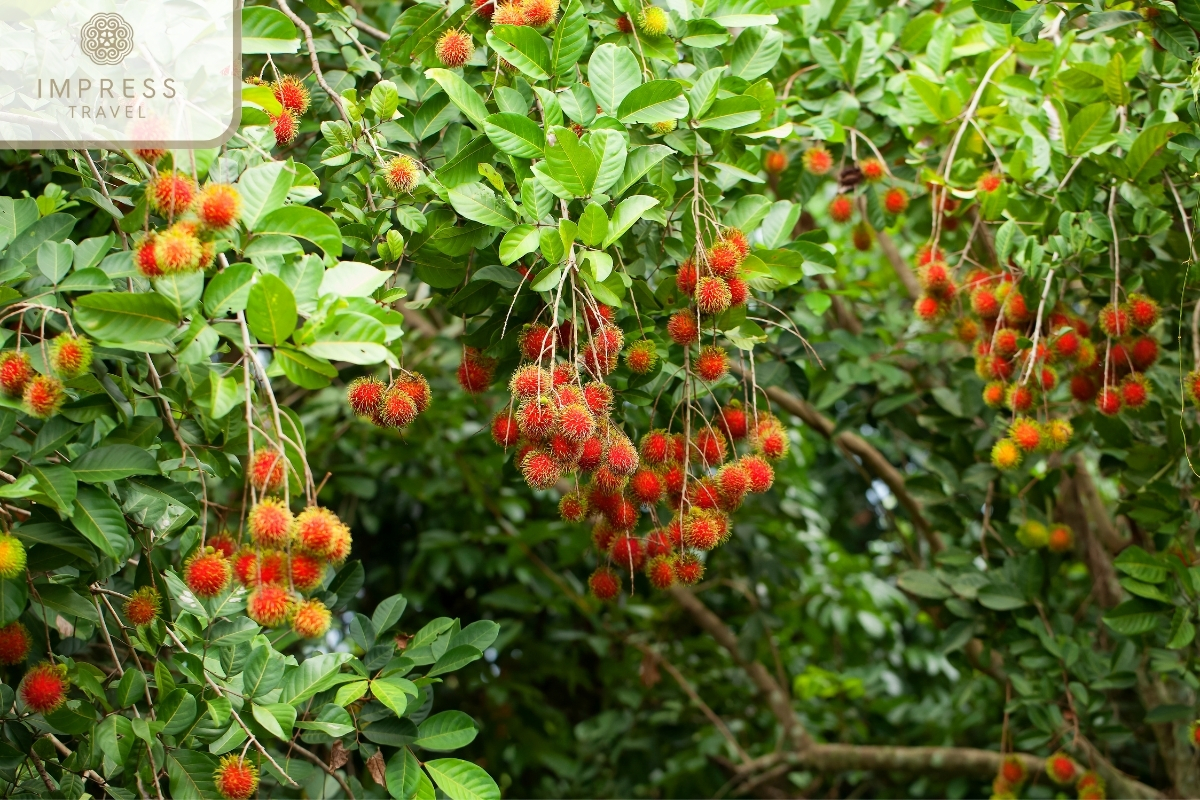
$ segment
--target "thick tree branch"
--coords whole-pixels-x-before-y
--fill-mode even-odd
[[[893,240],[886,231],[875,231],[876,238],[882,251],[903,285],[914,300],[922,294],[921,286],[914,273],[905,262]]]
[[[1091,523],[1106,548],[1113,554],[1119,553],[1130,543],[1128,539],[1122,537],[1113,523],[1111,515],[1105,506],[1092,479],[1087,463],[1082,453],[1076,453],[1073,459],[1076,469],[1075,478],[1083,504],[1088,513]]]
[[[670,594],[717,643],[727,650],[736,663],[744,670],[764,697],[771,711],[781,725],[792,747],[801,750],[813,746],[813,740],[804,728],[793,710],[787,693],[765,667],[757,661],[749,661],[743,657],[738,646],[737,638],[733,631],[690,590],[679,585],[668,590]]]
[[[806,401],[777,387],[767,387],[763,390],[774,403],[801,419],[805,424],[859,459],[869,471],[885,484],[908,514],[914,526],[935,553],[945,550],[944,542],[925,517],[920,504],[907,490],[903,475],[884,456],[881,452],[863,438],[849,431],[835,432],[836,424]]]

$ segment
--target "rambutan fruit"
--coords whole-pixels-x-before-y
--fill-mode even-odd
[[[1043,426],[1043,446],[1052,451],[1062,451],[1070,442],[1074,434],[1073,426],[1068,420],[1060,418],[1050,418]]]
[[[254,586],[267,584],[282,585],[288,585],[289,571],[288,554],[280,550],[262,550],[261,557],[255,563],[255,569],[250,583]]]
[[[624,356],[625,364],[631,372],[637,375],[647,375],[654,369],[658,362],[658,355],[654,342],[648,339],[642,339],[633,343],[626,352]]]
[[[591,381],[583,387],[584,402],[595,417],[606,418],[611,411],[614,399],[614,394],[611,387],[600,381]]]
[[[322,584],[325,574],[325,563],[322,558],[303,552],[297,551],[291,553],[288,559],[288,567],[292,585],[297,591],[306,593],[314,590]]]
[[[723,279],[735,278],[743,257],[739,249],[731,243],[724,240],[718,240],[707,252],[707,265],[712,274]]]
[[[710,476],[705,475],[693,481],[688,484],[688,502],[695,507],[708,510],[714,510],[720,507],[720,496],[717,486]]]
[[[672,504],[676,503],[683,491],[685,483],[685,473],[681,463],[673,462],[664,468],[662,472],[662,478],[665,491]]]
[[[515,370],[509,382],[509,390],[516,397],[520,399],[527,399],[534,398],[550,390],[553,386],[553,374],[547,370],[539,367],[535,364],[523,364]]]
[[[711,511],[694,508],[687,512],[683,520],[683,541],[687,546],[698,550],[707,551],[712,549],[720,543],[722,533],[717,518]]]
[[[43,419],[47,419],[58,411],[66,398],[62,382],[56,378],[45,375],[35,375],[25,386],[23,396],[23,403],[25,411],[32,416]]]
[[[1134,341],[1129,350],[1129,355],[1135,369],[1139,371],[1144,371],[1157,362],[1159,355],[1159,347],[1157,341],[1148,336],[1143,336]]]
[[[299,118],[294,112],[284,109],[281,114],[270,116],[270,122],[277,146],[284,147],[290,145],[295,139],[299,131]]]
[[[355,378],[347,387],[347,402],[356,416],[363,417],[374,417],[381,406],[383,396],[387,388],[383,381],[377,378],[369,376]]]
[[[163,274],[191,272],[199,268],[203,253],[203,247],[190,225],[176,224],[160,234],[156,239],[154,252],[157,263]]]
[[[260,492],[273,493],[278,491],[283,487],[286,476],[286,461],[283,455],[277,450],[266,448],[258,448],[252,456],[248,471],[248,477],[252,486]]]
[[[1122,404],[1122,393],[1115,387],[1109,386],[1102,389],[1096,396],[1096,406],[1099,411],[1106,416],[1114,416],[1120,412]]]
[[[333,565],[340,565],[346,560],[351,551],[352,545],[352,537],[349,528],[342,524],[335,532],[334,540],[329,552],[326,555],[326,560]]]
[[[1072,397],[1079,402],[1088,403],[1095,399],[1097,394],[1098,388],[1095,382],[1090,376],[1083,374],[1076,374],[1071,377],[1069,384]]]
[[[1047,392],[1052,392],[1058,384],[1059,380],[1058,373],[1054,368],[1047,366],[1043,366],[1035,372],[1038,383],[1042,391]]]
[[[548,452],[541,450],[533,450],[522,459],[520,466],[523,478],[530,488],[544,490],[552,488],[562,475],[557,461]]]
[[[749,297],[749,286],[743,279],[734,277],[726,280],[726,285],[730,293],[730,307],[737,307],[746,303]]]
[[[830,203],[828,209],[831,219],[838,223],[844,223],[849,221],[853,214],[853,204],[849,197],[845,195],[837,195]]]
[[[521,436],[515,416],[506,411],[500,411],[493,417],[490,428],[493,440],[502,447],[507,448],[516,444]]]
[[[429,383],[425,376],[417,372],[411,372],[398,377],[394,383],[394,388],[407,394],[413,400],[418,414],[423,413],[428,409],[432,396]]]
[[[1115,305],[1111,303],[1102,308],[1098,317],[1099,326],[1106,336],[1113,338],[1119,338],[1127,334],[1132,326],[1129,311],[1125,305]]]
[[[602,440],[597,436],[592,436],[583,442],[577,461],[578,468],[586,472],[594,470],[601,465],[604,451]]]
[[[619,476],[629,477],[636,471],[639,465],[639,459],[637,449],[628,438],[621,434],[610,441],[604,457],[604,463]]]
[[[653,466],[659,466],[669,461],[671,444],[668,434],[664,430],[656,429],[650,431],[643,436],[639,445],[639,453],[643,463]]]
[[[1056,784],[1063,785],[1071,784],[1077,779],[1079,772],[1078,765],[1067,755],[1060,751],[1050,756],[1046,761],[1046,773]]]
[[[755,451],[772,461],[778,461],[785,457],[789,451],[790,443],[786,430],[779,424],[766,426],[759,424],[755,430],[752,443]]]
[[[979,192],[985,194],[989,194],[996,191],[1000,187],[1003,182],[1002,176],[993,173],[989,173],[979,178],[976,185]]]
[[[705,276],[698,279],[695,296],[696,306],[701,315],[714,316],[721,314],[729,308],[731,303],[731,293],[725,281],[717,277]]]
[[[661,36],[667,32],[668,22],[667,14],[663,9],[656,6],[644,6],[638,18],[638,26],[646,35],[654,37]]]
[[[694,292],[699,275],[695,262],[692,258],[688,258],[679,265],[675,278],[676,287],[680,294],[684,296],[691,296]]]
[[[31,635],[27,628],[20,622],[13,622],[0,628],[0,664],[11,665],[22,663],[26,660],[31,649],[32,639]]]
[[[555,430],[546,440],[544,446],[547,452],[556,460],[562,471],[567,472],[573,471],[582,452],[583,446],[582,442],[576,442],[566,436],[559,430]]]
[[[303,115],[308,110],[310,103],[310,93],[300,80],[290,75],[283,75],[271,85],[273,95],[283,108],[297,115]]]
[[[1008,388],[1005,400],[1005,405],[1011,410],[1018,413],[1022,413],[1031,409],[1035,402],[1035,393],[1030,387],[1014,384]]]
[[[632,531],[636,526],[641,515],[638,506],[627,497],[619,495],[616,499],[604,513],[605,518],[609,521],[613,528],[618,531]]]
[[[1126,305],[1130,319],[1134,327],[1143,330],[1149,329],[1158,321],[1160,310],[1158,303],[1145,295],[1133,293],[1128,296]]]
[[[464,347],[463,356],[456,374],[457,380],[461,388],[470,394],[479,394],[487,391],[493,381],[497,360],[481,354],[476,348]]]
[[[248,529],[254,542],[263,547],[284,547],[291,537],[294,518],[290,510],[282,500],[271,497],[267,497],[254,505],[247,517]]]
[[[1017,540],[1021,545],[1031,549],[1039,549],[1044,547],[1048,544],[1049,536],[1049,530],[1044,524],[1036,520],[1025,520],[1017,529],[1015,533]]]
[[[1079,800],[1103,800],[1107,798],[1105,782],[1095,771],[1090,770],[1083,773],[1079,778],[1076,784],[1077,796]]]
[[[690,553],[683,553],[676,556],[674,567],[677,581],[683,585],[689,586],[697,584],[703,577],[705,570],[703,563],[694,555]]]
[[[1059,524],[1054,526],[1049,529],[1047,544],[1049,551],[1057,553],[1064,553],[1070,551],[1074,545],[1074,539],[1072,529],[1068,526]]]
[[[18,694],[25,707],[32,713],[45,715],[57,710],[65,701],[70,684],[67,678],[67,669],[66,665],[42,662],[29,669],[23,677],[18,689]]]
[[[1038,449],[1041,443],[1042,434],[1041,427],[1036,420],[1022,417],[1017,419],[1009,426],[1009,435],[1012,441],[1025,453],[1029,453]]]
[[[691,444],[692,456],[708,467],[715,467],[725,460],[728,450],[727,440],[722,432],[709,426],[705,426],[697,430],[693,436]]]
[[[136,156],[150,165],[155,164],[166,155],[166,150],[161,148],[149,147],[140,147],[133,150]]]
[[[740,500],[750,490],[750,477],[744,466],[739,462],[734,462],[721,467],[716,474],[715,483],[718,491],[723,498]]]
[[[10,581],[24,576],[27,559],[26,551],[23,543],[17,538],[10,534],[0,534],[0,577]]]
[[[988,287],[980,287],[971,294],[971,305],[972,311],[984,319],[994,319],[999,316],[1000,304],[994,291]]]
[[[742,456],[739,462],[747,474],[749,491],[753,493],[764,493],[770,489],[773,484],[774,476],[774,470],[770,463],[761,457],[754,455]]]
[[[626,533],[618,536],[613,540],[609,551],[614,563],[621,568],[635,571],[642,568],[645,558],[645,553],[641,540],[632,535]]]
[[[744,232],[737,228],[726,228],[722,235],[722,240],[727,242],[734,246],[742,261],[750,252],[750,244]]]
[[[663,483],[659,475],[653,470],[649,468],[638,469],[631,477],[628,486],[628,490],[631,496],[639,503],[652,506],[658,503],[662,498],[664,491]]]
[[[126,618],[135,626],[140,627],[148,625],[159,617],[161,608],[161,598],[158,591],[153,586],[143,586],[134,591],[125,602],[123,608]]]
[[[203,227],[213,230],[223,230],[233,225],[239,216],[241,205],[240,193],[232,186],[227,184],[209,184],[200,193],[195,202],[196,213]]]
[[[930,323],[934,322],[942,316],[944,310],[941,304],[937,298],[931,295],[921,295],[914,304],[914,311],[919,318],[924,321]]]
[[[675,584],[676,578],[673,558],[665,555],[660,555],[650,559],[646,567],[646,577],[655,589],[664,590]]]
[[[811,174],[819,176],[824,175],[829,172],[833,165],[833,160],[831,154],[823,146],[816,146],[805,151],[802,157],[802,161],[804,169]]]
[[[255,586],[258,581],[258,555],[254,550],[247,547],[240,550],[229,559],[232,567],[233,576],[244,586]]]
[[[601,519],[593,526],[591,537],[593,544],[600,553],[607,553],[618,533],[606,519]]]
[[[1013,756],[1009,756],[1002,761],[999,774],[1010,786],[1019,786],[1024,783],[1027,777],[1026,768],[1020,758]]]
[[[214,782],[219,793],[226,800],[247,800],[255,794],[259,781],[258,770],[254,765],[235,754],[230,754],[223,757],[218,768],[214,774]]]
[[[558,420],[558,412],[552,400],[544,396],[524,400],[518,408],[516,415],[517,424],[521,434],[533,441],[541,441],[547,438],[554,430]]]
[[[729,359],[727,351],[722,347],[715,345],[708,345],[701,348],[694,362],[694,367],[697,375],[706,382],[714,382],[728,374],[729,366]]]
[[[1003,328],[995,332],[992,342],[993,352],[998,355],[1006,358],[1010,358],[1018,351],[1019,333],[1011,328]]]
[[[223,556],[214,552],[198,552],[185,563],[183,578],[190,591],[197,597],[205,599],[216,597],[224,591],[230,582],[231,570],[229,561]]]
[[[883,204],[885,209],[889,214],[894,216],[903,213],[907,208],[909,204],[909,194],[902,188],[898,187],[894,187],[885,192]]]
[[[558,413],[558,429],[570,442],[581,443],[592,436],[596,429],[595,419],[590,410],[582,402],[563,406]]]
[[[852,244],[858,251],[863,252],[870,250],[873,242],[873,235],[871,230],[865,222],[860,222],[853,227],[852,232]]]
[[[1150,393],[1150,384],[1143,374],[1134,373],[1125,377],[1119,386],[1119,390],[1122,404],[1125,408],[1137,410],[1147,403]]]
[[[539,362],[543,359],[552,358],[555,352],[556,332],[543,323],[535,322],[526,324],[518,335],[518,347],[524,359],[530,362]]]
[[[987,361],[987,376],[994,379],[1003,380],[1007,381],[1013,378],[1015,370],[1015,366],[1013,361],[999,356],[994,356]]]
[[[668,320],[667,329],[668,334],[675,343],[685,347],[699,342],[699,327],[695,314],[689,310],[683,309],[673,313]],[[715,278],[711,280],[720,280]],[[725,291],[728,292],[728,286]]]
[[[616,18],[616,27],[621,33],[628,34],[632,33],[634,29],[632,22],[627,14],[622,14]]]
[[[1006,324],[1014,326],[1020,326],[1029,320],[1031,316],[1025,300],[1024,296],[1017,291],[1010,292],[1004,305],[1004,320]]]
[[[300,638],[313,639],[324,637],[331,625],[332,615],[324,603],[316,599],[307,599],[297,604],[291,615],[291,623],[292,629]]]
[[[50,353],[50,364],[59,375],[68,380],[76,377],[87,371],[92,364],[93,354],[92,344],[87,337],[63,333],[56,337],[52,343]]]
[[[330,552],[337,530],[343,524],[336,514],[328,509],[320,506],[308,506],[294,519],[294,540],[301,549],[319,556],[325,556]]]
[[[992,381],[985,385],[982,396],[986,405],[992,408],[1000,408],[1005,406],[1008,393],[1007,385],[1001,381]]]
[[[868,181],[873,183],[882,180],[886,173],[884,165],[878,158],[869,157],[859,161],[857,166],[863,177]]]
[[[492,16],[492,25],[515,25],[522,26],[528,24],[526,20],[520,2],[510,2],[508,3],[503,3],[497,6]]]
[[[603,602],[609,602],[613,600],[621,593],[621,581],[619,575],[611,568],[602,566],[596,569],[588,579],[589,590],[594,597]]]
[[[27,352],[9,351],[0,356],[0,387],[7,396],[14,397],[22,395],[26,385],[35,374]]]
[[[438,40],[435,46],[435,54],[442,65],[448,68],[456,68],[464,66],[474,54],[475,46],[471,36],[461,30],[446,30]]]
[[[579,492],[571,492],[562,496],[559,501],[558,508],[561,518],[565,521],[573,523],[579,523],[585,520],[588,515],[588,504],[586,498]]]
[[[420,178],[420,169],[418,163],[411,157],[407,155],[400,155],[391,159],[384,169],[383,179],[388,188],[397,193],[411,194],[418,185]]]
[[[717,415],[716,423],[728,440],[737,441],[744,439],[748,431],[748,419],[746,413],[737,401],[733,401],[731,404],[721,407]]]
[[[268,628],[280,627],[287,622],[296,602],[286,587],[278,584],[263,582],[252,590],[246,601],[246,614],[256,623]]]
[[[1078,336],[1072,329],[1053,339],[1052,349],[1055,356],[1059,358],[1066,359],[1072,358],[1079,351],[1080,341]]]
[[[383,393],[377,412],[373,418],[382,427],[404,428],[415,420],[419,412],[416,404],[410,394],[394,384]]]
[[[1001,439],[994,444],[991,453],[991,459],[993,466],[1002,471],[1014,469],[1020,465],[1022,458],[1021,449],[1010,439]]]
[[[541,28],[554,22],[559,9],[559,0],[522,0],[521,7],[527,25],[537,28]]]
[[[162,267],[158,262],[156,248],[157,232],[149,232],[140,238],[134,245],[134,263],[141,275],[151,279],[160,277],[165,273]]]
[[[152,210],[163,217],[173,217],[181,214],[191,206],[196,196],[196,183],[188,174],[171,170],[166,170],[159,173],[147,186],[146,197]]]

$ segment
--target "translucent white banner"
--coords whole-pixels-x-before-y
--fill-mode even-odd
[[[230,138],[240,120],[240,0],[0,0],[0,148],[65,147],[132,147],[195,148],[215,146]]]

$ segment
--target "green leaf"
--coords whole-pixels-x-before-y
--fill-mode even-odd
[[[319,296],[334,295],[341,297],[369,297],[393,275],[392,271],[378,269],[368,264],[357,262],[340,262],[337,266],[325,271],[318,293]]]
[[[625,98],[642,83],[642,74],[634,53],[627,47],[604,43],[595,48],[589,61],[587,71],[591,89],[596,101],[607,115],[614,116]]]
[[[289,380],[303,388],[316,390],[328,386],[332,378],[337,377],[337,368],[324,359],[316,357],[284,345],[275,349],[276,361]],[[237,391],[242,392],[239,385]],[[222,385],[226,385],[223,378]]]
[[[255,720],[269,732],[281,740],[286,741],[291,738],[292,731],[295,725],[297,710],[293,705],[282,703],[273,703],[264,705],[252,704],[252,713]]]
[[[140,669],[131,668],[126,670],[118,685],[115,695],[118,706],[124,708],[130,707],[137,702],[145,699],[147,682],[144,675]]]
[[[580,144],[574,132],[567,128],[557,127],[551,130],[557,141],[553,146],[548,147],[544,164],[553,178],[576,197],[586,196],[591,193],[598,171],[598,163],[592,151]]]
[[[699,127],[720,130],[730,130],[758,122],[761,117],[761,106],[756,98],[745,96],[735,96],[718,100],[712,104],[707,114],[697,122]]]
[[[551,52],[551,58],[554,74],[561,75],[570,74],[586,48],[588,42],[589,24],[582,3],[578,0],[571,0],[566,6],[562,16],[555,26]]]
[[[1064,134],[1064,146],[1068,155],[1083,155],[1100,144],[1110,135],[1117,114],[1110,103],[1104,101],[1089,105],[1080,110],[1071,120]]]
[[[92,337],[103,342],[119,344],[141,342],[167,337],[174,333],[179,322],[179,312],[169,300],[156,293],[135,294],[124,292],[106,292],[80,296],[74,301],[75,318],[81,328]]]
[[[237,186],[241,201],[240,217],[247,229],[254,230],[258,221],[268,214],[282,208],[293,183],[294,171],[285,161],[269,161],[246,170],[238,179]]]
[[[455,104],[472,123],[478,129],[482,131],[484,127],[484,121],[489,114],[483,101],[475,91],[459,76],[450,70],[439,68],[432,68],[425,71],[426,77],[437,82]]]
[[[180,748],[171,750],[166,756],[168,774],[170,781],[170,793],[173,800],[207,800],[218,796],[215,780],[215,774],[218,764],[213,757],[199,750]]]
[[[752,81],[770,71],[780,57],[783,47],[783,35],[773,28],[763,27],[753,27],[745,30],[739,35],[733,46],[730,64],[731,75],[736,78]]]
[[[73,523],[78,530],[104,553],[115,559],[120,558],[131,543],[126,523],[120,508],[108,493],[94,487],[85,485],[79,488],[74,504]]]
[[[449,201],[457,213],[466,218],[489,226],[506,228],[514,225],[517,221],[515,212],[499,199],[496,193],[482,183],[469,183],[449,189]]]
[[[608,231],[609,220],[602,207],[594,202],[589,202],[578,222],[578,236],[583,243],[591,247],[599,246]]]
[[[1131,97],[1129,89],[1124,77],[1125,60],[1119,52],[1111,56],[1105,75],[1104,82],[1106,94],[1110,102],[1115,106],[1124,106],[1129,104]]]
[[[403,595],[395,594],[385,599],[378,604],[372,615],[372,623],[377,633],[381,634],[385,632],[398,622],[407,606],[407,600]]]
[[[1172,14],[1161,14],[1155,22],[1153,29],[1153,37],[1156,42],[1173,55],[1186,62],[1192,61],[1200,44],[1195,31]]]
[[[311,242],[323,250],[329,256],[337,259],[342,253],[342,235],[337,225],[331,218],[317,210],[306,206],[291,205],[272,211],[259,220],[254,229],[255,234],[279,234],[288,235]]]
[[[931,599],[945,599],[951,597],[953,593],[934,573],[923,570],[909,570],[900,574],[897,579],[897,585],[903,590],[919,597]]]
[[[188,729],[195,720],[197,708],[196,699],[185,688],[177,688],[172,690],[164,697],[160,697],[155,707],[157,720],[164,725],[162,733],[169,735],[176,735]]]
[[[1187,123],[1179,122],[1153,124],[1144,129],[1133,142],[1125,160],[1134,181],[1140,182],[1148,179],[1162,169],[1162,162],[1155,157],[1171,137],[1188,129]]]
[[[37,480],[39,487],[43,493],[60,511],[70,512],[77,493],[77,477],[70,468],[63,466],[40,466],[30,465],[26,468]]]
[[[994,583],[980,589],[977,595],[977,599],[984,607],[994,610],[1001,611],[1012,610],[1023,607],[1029,603],[1022,595],[1016,587],[1008,584],[998,584]]]
[[[603,242],[603,247],[607,248],[629,229],[645,212],[659,203],[657,198],[641,195],[634,195],[622,201],[614,211],[608,230]]]
[[[506,266],[537,250],[540,238],[538,229],[530,224],[520,224],[505,233],[499,248],[499,254],[501,263]],[[518,283],[506,288],[513,288],[520,283],[520,276],[516,275]],[[479,279],[479,273],[475,273],[473,280]]]
[[[1105,623],[1116,632],[1128,636],[1133,636],[1154,630],[1158,625],[1162,612],[1162,607],[1151,602],[1139,598],[1135,598],[1120,604],[1115,608],[1105,614],[1103,618]]]
[[[273,53],[285,54],[297,52],[300,42],[296,27],[287,16],[277,9],[261,6],[242,8],[241,27],[241,52],[246,55]]]
[[[1144,583],[1161,583],[1167,579],[1169,571],[1160,558],[1147,552],[1138,545],[1132,545],[1122,550],[1114,560],[1114,566],[1120,571]]]
[[[23,612],[27,604],[28,598],[28,587],[24,579],[16,580],[10,580],[0,579],[0,624],[7,625],[17,620]]]
[[[388,336],[384,325],[373,317],[363,314],[349,312],[336,314],[324,325],[316,331],[314,341],[303,346],[302,350],[315,357],[366,365],[377,364],[388,360],[389,353],[384,345]]]
[[[237,312],[245,309],[256,273],[255,267],[248,263],[236,263],[215,274],[210,280],[203,296],[205,314],[210,317],[219,317],[229,312]]]
[[[92,484],[118,480],[135,475],[156,475],[160,474],[157,462],[151,453],[142,448],[126,444],[117,444],[97,448],[86,452],[72,464],[72,471],[79,481]]]
[[[514,113],[498,113],[489,115],[484,122],[484,129],[488,137],[500,151],[515,156],[525,158],[542,158],[546,144],[545,135],[538,123],[526,116]]]
[[[455,671],[468,664],[482,657],[481,651],[470,645],[461,645],[449,649],[437,660],[426,675],[427,678]]]
[[[450,188],[464,183],[477,182],[480,176],[477,166],[493,159],[496,149],[487,135],[479,135],[465,145],[434,174],[445,187]]]
[[[95,606],[66,585],[49,583],[42,585],[36,585],[38,596],[44,605],[67,616],[81,618],[98,624],[99,620]]]
[[[628,142],[625,136],[615,131],[604,129],[596,129],[589,134],[589,146],[598,161],[597,177],[593,185],[593,192],[603,192],[610,188],[622,175],[627,159]]]
[[[385,773],[386,785],[390,796],[396,800],[409,800],[417,794],[419,782],[424,776],[419,762],[410,750],[406,747],[401,747],[388,761]]]
[[[428,718],[418,726],[418,738],[413,744],[428,750],[438,752],[446,752],[455,750],[465,746],[475,739],[478,731],[473,719],[468,715],[459,711],[446,711]]]
[[[977,16],[984,21],[1001,24],[1009,24],[1019,8],[1008,0],[972,0],[972,6]]]
[[[379,678],[371,681],[370,688],[373,696],[391,710],[399,717],[404,715],[408,704],[408,693],[399,682],[404,679],[396,678]]]
[[[1190,612],[1187,608],[1177,607],[1172,618],[1170,631],[1166,645],[1167,649],[1181,649],[1190,645],[1195,638],[1195,627],[1190,618]]]
[[[45,241],[37,249],[37,265],[40,272],[54,284],[58,284],[70,271],[74,258],[74,250],[71,242],[63,242]]]
[[[204,287],[204,276],[202,272],[168,274],[155,279],[152,283],[156,292],[170,300],[173,306],[179,311],[181,316],[186,316],[200,301]]]
[[[243,694],[247,697],[260,697],[274,690],[279,684],[282,678],[284,667],[284,659],[273,655],[272,648],[265,644],[261,644],[253,648],[243,668]]]
[[[494,25],[487,35],[487,43],[499,55],[535,81],[543,81],[548,79],[552,70],[550,53],[543,38],[534,28],[523,25]]]
[[[246,310],[246,321],[251,333],[261,342],[272,345],[282,344],[295,329],[298,319],[296,304],[292,291],[281,279],[268,273],[260,275],[250,290]]]
[[[424,765],[436,785],[452,800],[499,800],[501,791],[485,770],[473,763],[457,759],[447,759],[428,760]]]
[[[645,176],[652,168],[672,153],[672,149],[664,145],[649,145],[647,146],[633,147],[629,151],[621,177],[611,188],[609,192],[614,198],[619,197]]]
[[[341,668],[352,656],[348,653],[332,653],[309,656],[298,666],[286,674],[282,685],[279,700],[296,706],[325,689],[332,686]]]
[[[58,292],[77,292],[110,291],[114,288],[112,280],[108,275],[98,268],[86,268],[73,272],[57,286]]]
[[[389,80],[380,80],[372,89],[369,96],[369,102],[377,117],[382,121],[391,120],[397,109],[399,102],[399,94],[395,83]]]
[[[473,646],[482,651],[491,646],[499,635],[500,625],[492,620],[477,620],[464,628],[454,635],[449,644],[449,649],[464,644]]]
[[[661,122],[680,119],[688,114],[688,104],[680,84],[673,80],[653,80],[635,88],[621,100],[616,116],[625,124]]]

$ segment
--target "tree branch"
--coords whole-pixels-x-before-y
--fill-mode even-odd
[[[880,248],[909,294],[914,300],[921,296],[922,292],[921,286],[914,273],[905,262],[893,240],[884,230],[874,232]]]
[[[1086,461],[1081,453],[1076,453],[1073,459],[1076,469],[1075,477],[1082,501],[1092,524],[1104,545],[1112,553],[1118,553],[1129,544],[1129,540],[1122,537],[1117,530],[1108,511],[1103,502],[1093,481]]]
[[[354,800],[354,795],[346,781],[341,775],[322,760],[319,756],[293,741],[288,744],[290,748],[334,778],[341,788],[349,800]]]

